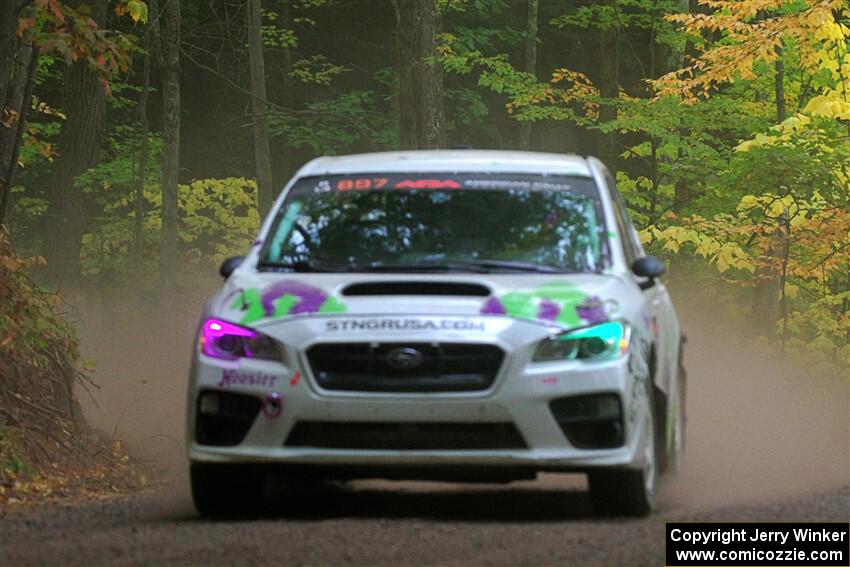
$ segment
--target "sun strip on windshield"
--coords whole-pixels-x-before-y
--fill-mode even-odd
[[[282,247],[284,242],[290,233],[302,207],[301,201],[293,201],[288,207],[269,246],[268,261],[274,263],[279,262],[282,254]]]
[[[603,262],[600,252],[600,248],[601,232],[597,223],[596,216],[597,212],[593,202],[590,200],[584,208],[584,213],[589,229],[589,234],[596,236],[590,239],[593,253],[593,258],[594,264]],[[594,271],[599,269],[599,265],[594,265],[593,267]]]

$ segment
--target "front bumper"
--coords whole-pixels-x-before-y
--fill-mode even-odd
[[[641,447],[645,441],[645,421],[638,417],[649,409],[641,379],[633,375],[628,357],[613,361],[590,363],[579,361],[530,363],[531,355],[537,343],[552,331],[534,323],[499,317],[487,317],[485,331],[471,334],[460,331],[430,335],[425,331],[400,338],[398,333],[370,333],[367,340],[395,342],[407,339],[412,341],[445,340],[498,344],[506,356],[491,387],[478,392],[392,393],[333,391],[321,389],[304,354],[313,343],[328,342],[321,317],[304,317],[264,331],[286,344],[285,363],[244,359],[233,362],[214,359],[197,352],[193,364],[187,415],[187,453],[192,462],[245,463],[363,467],[408,467],[453,466],[521,467],[544,471],[569,471],[605,467],[643,467]],[[524,442],[523,448],[421,449],[329,448],[285,445],[297,423],[374,424],[512,424]],[[613,394],[618,398],[622,419],[622,443],[615,447],[583,448],[571,442],[550,408],[552,401],[593,394]],[[211,391],[244,394],[283,405],[270,411],[258,410],[241,442],[228,447],[197,443],[198,394]],[[344,340],[364,340],[364,336],[350,336]]]

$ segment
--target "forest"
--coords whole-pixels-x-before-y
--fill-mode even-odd
[[[822,369],[845,374],[850,363],[850,8],[843,0],[76,0],[3,0],[0,9],[0,310],[0,402],[45,391],[73,414],[73,383],[86,380],[73,323],[63,318],[68,299],[84,294],[134,298],[136,308],[165,313],[179,300],[201,305],[194,291],[198,277],[213,277],[221,259],[246,250],[276,195],[299,166],[315,156],[385,150],[463,147],[530,150],[599,156],[612,170],[647,249],[669,262],[671,278],[683,289],[712,294],[782,355],[799,357]],[[12,425],[39,410],[3,402],[0,415]],[[33,369],[48,377],[40,384],[30,383]]]

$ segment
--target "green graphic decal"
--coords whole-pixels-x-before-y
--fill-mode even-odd
[[[246,310],[241,323],[252,322],[263,318],[265,315],[263,308],[260,291],[255,288],[249,288],[242,291],[235,299],[230,308],[233,309]]]
[[[334,297],[328,297],[322,304],[319,310],[320,313],[340,313],[346,311],[346,306],[340,301]]]
[[[274,301],[274,313],[270,316],[273,318],[281,317],[289,314],[298,302],[300,300],[297,296],[290,294],[285,294]]]
[[[346,306],[335,297],[329,297],[322,289],[291,280],[283,280],[266,287],[262,292],[256,288],[244,289],[231,306],[232,309],[245,309],[245,314],[241,320],[243,324],[251,323],[265,318],[279,318],[284,316],[311,313],[337,313],[346,311]]]
[[[560,282],[551,282],[531,291],[512,291],[497,297],[491,297],[481,309],[481,313],[486,314],[508,315],[514,317],[550,321],[569,327],[576,327],[588,323],[592,324],[607,320],[607,314],[601,301],[596,296],[589,296],[576,286]]]

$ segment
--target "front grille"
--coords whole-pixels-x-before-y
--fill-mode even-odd
[[[526,449],[527,445],[513,423],[391,423],[369,422],[333,422],[303,421],[296,424],[284,444],[289,447],[303,447],[372,450],[467,450]]]
[[[321,387],[330,390],[385,392],[446,392],[479,391],[489,389],[496,377],[504,356],[503,351],[496,345],[455,343],[324,343],[315,345],[308,349],[307,355],[313,373]]]

